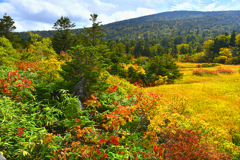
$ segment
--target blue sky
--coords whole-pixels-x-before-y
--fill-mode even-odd
[[[101,21],[105,24],[117,21],[158,13],[169,11],[179,10],[202,11],[212,11],[235,10],[240,10],[240,0],[0,0],[0,15],[3,16],[5,12],[12,17],[15,21],[16,31],[46,30],[51,30],[53,25],[61,16],[65,16],[69,17],[72,22],[76,24],[77,28],[79,28],[91,26],[89,19],[91,13],[95,13],[99,15],[99,21]]]

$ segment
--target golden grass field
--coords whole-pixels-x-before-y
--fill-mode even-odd
[[[192,74],[192,71],[198,69],[197,64],[195,63],[178,63],[181,69],[181,72],[184,73],[183,79],[177,80],[175,84],[165,85],[158,86],[154,87],[145,88],[146,91],[157,92],[163,94],[163,99],[167,101],[171,101],[174,94],[178,94],[185,97],[187,101],[188,106],[193,110],[193,116],[201,115],[205,115],[204,120],[210,123],[214,126],[224,128],[228,130],[231,128],[236,131],[240,131],[240,73],[237,71],[240,69],[240,65],[223,65],[214,67],[202,68],[208,70],[216,70],[219,68],[230,69],[236,72],[232,74],[222,74],[207,76],[197,76]]]

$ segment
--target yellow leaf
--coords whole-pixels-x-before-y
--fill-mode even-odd
[[[23,150],[23,154],[24,156],[28,154],[28,152],[24,151]]]
[[[173,132],[171,133],[176,134],[176,131],[174,130],[171,131]]]

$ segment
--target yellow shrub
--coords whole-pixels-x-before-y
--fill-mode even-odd
[[[156,85],[160,85],[167,84],[167,78],[168,80],[167,76],[163,76],[159,75],[158,77],[160,78],[153,83]]]
[[[61,64],[65,63],[65,61],[63,60],[58,61],[56,57],[54,56],[52,56],[52,57],[46,60],[41,61],[40,64],[40,65],[42,69],[42,76],[44,77],[49,76],[53,78],[53,77],[60,78],[59,74],[57,70],[61,70]]]
[[[121,65],[120,63],[121,67],[125,68],[123,69],[127,71],[130,66],[131,68],[131,66],[139,73],[145,75],[146,73],[144,69],[140,67],[136,64],[132,65],[134,64],[129,64],[121,63]]]
[[[135,86],[126,80],[127,79],[119,78],[119,77],[114,75],[110,75],[108,72],[104,72],[103,74],[102,72],[102,76],[104,73],[105,75],[108,74],[107,82],[112,86],[117,86],[118,88],[118,92],[119,92],[125,95],[130,94],[131,94],[136,87],[137,86]]]

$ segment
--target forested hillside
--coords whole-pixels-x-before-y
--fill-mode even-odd
[[[107,35],[102,39],[107,40],[111,39],[113,40],[134,39],[138,39],[142,37],[155,38],[168,36],[172,36],[182,34],[188,32],[195,33],[196,35],[201,34],[204,32],[213,33],[213,36],[216,36],[223,32],[227,32],[229,33],[233,30],[239,31],[240,27],[240,11],[225,11],[209,12],[187,11],[174,11],[172,12],[166,12],[137,18],[128,20],[121,21],[109,24],[102,26],[106,29],[103,30]],[[36,33],[42,37],[49,37],[54,35],[53,31],[33,31],[31,32]],[[17,33],[23,38],[26,39],[30,36],[26,32]],[[83,30],[81,29],[73,29],[74,34],[77,34]]]

